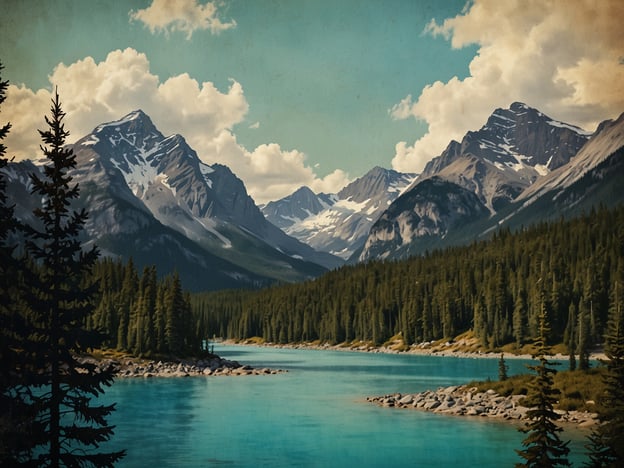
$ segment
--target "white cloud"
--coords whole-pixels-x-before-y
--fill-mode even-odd
[[[220,5],[215,2],[209,2],[201,5],[197,0],[153,0],[149,7],[129,12],[131,20],[141,21],[150,30],[152,34],[161,32],[168,36],[171,32],[180,31],[186,34],[186,38],[190,40],[194,31],[201,30],[209,30],[213,34],[218,34],[222,31],[236,27],[236,21],[222,22],[218,14],[218,9]]]
[[[412,95],[410,94],[403,99],[398,103],[393,106],[388,112],[394,120],[403,120],[409,118],[412,114],[412,108],[413,104]]]
[[[514,101],[521,101],[539,109],[552,117],[593,130],[602,119],[617,117],[624,109],[624,67],[621,62],[624,31],[620,23],[624,15],[624,3],[618,0],[542,1],[511,0],[502,2],[497,0],[475,0],[462,14],[438,24],[432,20],[424,32],[449,38],[454,49],[477,43],[479,49],[469,68],[470,75],[462,81],[456,77],[445,83],[438,81],[424,88],[416,101],[409,95],[388,111],[394,119],[404,119],[412,116],[428,123],[428,132],[413,144],[397,143],[393,167],[398,170],[420,172],[429,159],[440,154],[451,139],[461,139],[467,131],[479,128],[495,108],[508,106]]]
[[[204,141],[203,149],[200,153],[209,156],[203,158],[208,164],[226,162],[244,182],[248,191],[257,203],[264,203],[287,196],[303,185],[309,186],[313,191],[334,193],[338,191],[350,182],[347,174],[343,171],[338,169],[323,178],[319,178],[311,167],[305,164],[305,154],[296,150],[283,150],[280,145],[275,143],[263,144],[251,151],[238,144],[236,137],[232,132],[224,130],[209,141]]]
[[[117,119],[130,112],[140,108],[150,115],[164,133],[184,133],[192,144],[199,142],[203,137],[217,134],[224,129],[229,129],[243,120],[248,110],[248,105],[241,85],[232,79],[227,92],[221,92],[210,82],[199,83],[187,74],[177,75],[162,83],[157,76],[151,73],[146,55],[129,48],[111,52],[104,61],[97,63],[89,56],[68,66],[59,63],[49,78],[52,88],[57,86],[67,117],[66,122],[73,141],[85,135],[100,123]],[[27,158],[37,154],[39,145],[36,129],[44,125],[43,116],[48,114],[51,96],[50,91],[43,89],[34,92],[26,88],[11,85],[7,91],[6,112],[14,127],[7,140],[7,144],[11,144],[18,158]]]
[[[111,52],[104,61],[97,63],[89,57],[69,65],[59,64],[49,78],[53,89],[57,85],[63,108],[67,112],[66,127],[71,132],[68,144],[89,133],[100,123],[116,120],[136,109],[142,109],[151,117],[155,125],[166,135],[177,133],[182,134],[205,162],[226,164],[244,181],[250,194],[260,203],[288,195],[301,186],[319,187],[332,192],[337,191],[349,182],[347,176],[340,170],[321,179],[305,161],[305,155],[297,150],[286,151],[276,144],[261,145],[251,152],[237,142],[232,128],[244,121],[249,107],[241,84],[232,79],[228,89],[222,93],[212,82],[200,83],[185,73],[170,78],[163,82],[151,72],[146,55],[130,48]],[[45,128],[44,116],[49,114],[52,93],[47,88],[34,91],[22,86],[10,85],[2,110],[3,120],[12,122],[12,129],[5,141],[9,154],[19,159],[40,157],[38,129]]]

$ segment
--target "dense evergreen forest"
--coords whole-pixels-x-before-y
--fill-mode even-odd
[[[187,354],[196,354],[201,350],[202,342],[199,332],[203,326],[200,317],[192,317],[189,294],[183,291],[179,276],[175,273],[159,281],[155,267],[144,268],[140,276],[131,259],[126,265],[118,261],[108,259],[98,262],[92,271],[99,285],[98,302],[94,312],[87,320],[87,328],[105,331],[107,338],[104,346],[132,353],[138,356],[166,355],[181,356]]]
[[[276,286],[258,291],[227,291],[199,294],[190,297],[199,335],[242,339],[258,336],[270,342],[281,343],[318,340],[334,344],[354,340],[370,341],[378,345],[400,332],[408,344],[454,337],[470,329],[486,348],[493,348],[509,343],[525,344],[537,336],[540,311],[545,307],[552,327],[550,342],[567,344],[569,349],[583,356],[590,346],[602,343],[609,307],[622,306],[624,277],[624,206],[611,210],[600,208],[578,219],[541,224],[515,233],[505,230],[496,233],[490,240],[430,253],[395,263],[378,261],[340,268],[312,281],[296,284]]]

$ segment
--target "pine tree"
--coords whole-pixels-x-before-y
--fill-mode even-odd
[[[508,379],[508,373],[507,375],[508,367],[504,358],[504,353],[501,353],[498,365],[499,373],[499,381],[504,381]]]
[[[562,442],[557,433],[563,430],[554,422],[560,418],[559,414],[554,411],[554,405],[557,401],[556,397],[559,391],[553,388],[553,376],[556,372],[552,365],[545,357],[551,352],[547,342],[549,331],[544,305],[539,318],[539,336],[536,342],[537,348],[537,354],[533,357],[539,361],[538,365],[528,367],[536,372],[529,394],[526,398],[524,404],[530,406],[527,416],[530,420],[522,431],[529,434],[523,441],[524,450],[515,450],[527,462],[516,464],[516,467],[540,467],[571,466],[566,458],[569,452],[568,442]]]
[[[577,351],[579,356],[578,365],[579,370],[585,371],[590,368],[589,355],[589,340],[590,324],[589,315],[583,304],[581,304],[581,308],[579,312],[578,323],[578,342]]]
[[[514,305],[513,314],[513,332],[516,343],[519,347],[524,344],[527,334],[527,318],[526,293],[524,290],[520,290],[517,295]]]
[[[119,302],[117,306],[118,311],[118,329],[117,334],[118,338],[117,343],[117,349],[122,350],[130,350],[128,339],[128,331],[132,326],[130,322],[130,311],[134,302],[138,285],[138,276],[132,258],[130,258],[124,270],[122,288],[119,297]]]
[[[575,334],[576,314],[576,306],[572,302],[569,307],[568,319],[568,323],[564,335],[564,340],[567,344],[568,351],[569,357],[569,371],[575,371],[577,366],[575,354],[576,350]]]
[[[165,293],[165,312],[166,316],[165,329],[165,336],[168,352],[176,356],[180,356],[183,351],[184,342],[182,333],[183,329],[183,313],[185,309],[185,302],[178,273],[175,272],[169,284]]]
[[[83,251],[79,239],[87,218],[87,212],[71,210],[70,205],[79,195],[79,185],[71,185],[72,178],[68,173],[76,164],[72,149],[63,148],[67,134],[63,121],[65,114],[62,109],[56,92],[51,109],[51,117],[45,119],[49,129],[39,132],[44,144],[41,148],[48,161],[42,178],[32,174],[33,193],[42,197],[43,206],[34,212],[42,227],[27,226],[28,241],[26,245],[35,262],[26,297],[35,329],[31,331],[37,340],[34,352],[40,372],[31,375],[31,385],[41,390],[32,396],[38,409],[37,420],[46,430],[34,436],[38,446],[35,464],[53,466],[110,466],[123,457],[124,452],[98,453],[93,450],[111,437],[114,429],[105,422],[115,405],[92,406],[91,399],[103,393],[103,387],[112,385],[115,368],[98,369],[96,365],[78,359],[76,355],[101,344],[104,338],[99,332],[85,330],[86,319],[93,311],[93,299],[97,289],[96,282],[84,286],[84,280],[90,272],[98,256],[97,248]]]
[[[38,428],[33,416],[34,406],[28,396],[29,392],[28,383],[25,378],[25,368],[32,368],[29,364],[29,354],[22,351],[28,347],[28,326],[25,315],[20,314],[17,284],[21,282],[21,269],[14,256],[15,246],[11,241],[11,236],[18,229],[19,225],[14,216],[13,206],[9,204],[9,200],[6,191],[6,182],[3,170],[7,165],[6,148],[2,142],[12,128],[10,122],[0,126],[0,466],[12,466],[30,458],[34,446],[31,434]],[[8,82],[0,79],[0,105],[5,101]],[[4,69],[0,63],[0,72]]]
[[[624,460],[624,263],[620,260],[612,293],[608,324],[608,329],[605,335],[605,350],[607,371],[604,380],[605,388],[604,393],[598,402],[598,412],[601,423],[590,435],[588,445],[590,460],[589,467],[615,467]]]

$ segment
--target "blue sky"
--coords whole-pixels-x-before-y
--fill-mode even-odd
[[[317,191],[334,191],[376,165],[417,172],[451,140],[481,126],[495,107],[506,107],[515,100],[524,101],[557,118],[588,128],[623,111],[621,36],[622,1],[529,2],[390,0],[230,0],[210,2],[195,0],[75,1],[4,0],[0,20],[0,59],[6,67],[3,76],[13,84],[1,115],[15,126],[6,144],[19,158],[37,156],[37,126],[48,107],[49,93],[56,84],[66,108],[72,137],[80,138],[100,122],[118,118],[140,106],[164,133],[182,133],[204,161],[226,163],[243,179],[252,195],[259,203],[284,196],[305,184]],[[614,77],[595,84],[587,75],[600,66]],[[579,29],[577,21],[598,4],[599,10],[592,21]],[[522,77],[518,70],[523,63],[540,65],[539,70],[525,67]]]

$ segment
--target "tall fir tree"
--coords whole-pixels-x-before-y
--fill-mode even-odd
[[[504,357],[504,353],[501,353],[498,364],[498,367],[499,381],[506,381],[508,378],[508,366],[505,361]]]
[[[524,290],[520,290],[517,295],[514,305],[513,314],[513,333],[517,346],[520,347],[524,344],[527,334],[527,316],[526,293]]]
[[[566,329],[564,333],[564,341],[567,345],[568,352],[569,356],[569,371],[575,371],[577,366],[575,354],[576,350],[575,332],[576,318],[576,307],[574,303],[571,303],[569,307],[568,316],[568,323]]]
[[[125,451],[104,453],[97,452],[98,445],[108,440],[113,434],[113,428],[105,421],[116,405],[95,405],[90,401],[103,393],[104,387],[112,384],[115,369],[111,366],[101,370],[94,364],[78,358],[79,354],[102,344],[104,337],[100,332],[85,330],[86,319],[94,310],[94,296],[97,291],[97,283],[85,285],[84,280],[90,273],[98,255],[97,249],[83,250],[79,239],[87,218],[86,210],[76,211],[69,205],[79,197],[79,186],[71,184],[72,178],[69,172],[76,164],[73,151],[63,146],[68,135],[63,122],[65,116],[56,91],[51,108],[51,116],[45,118],[48,129],[40,132],[43,143],[42,150],[48,161],[42,178],[32,174],[33,193],[41,197],[43,205],[34,213],[41,225],[27,227],[27,249],[35,262],[25,297],[34,328],[33,334],[36,338],[34,352],[39,370],[30,383],[38,392],[31,395],[38,409],[37,419],[46,429],[37,435],[36,464],[50,466],[111,466],[123,457]]]
[[[598,412],[600,423],[591,433],[588,446],[590,462],[587,466],[594,468],[603,467],[620,467],[624,459],[624,263],[620,260],[617,270],[613,289],[611,295],[609,315],[605,337],[606,373],[604,379],[604,392],[598,402]]]
[[[577,351],[579,356],[578,365],[578,370],[586,371],[590,368],[589,351],[590,318],[590,314],[581,301],[581,306],[578,318],[578,336]]]
[[[561,440],[557,434],[563,430],[555,423],[561,416],[553,410],[559,393],[553,386],[553,376],[556,372],[552,363],[547,360],[546,356],[550,354],[550,348],[547,343],[550,328],[547,320],[545,307],[543,305],[539,317],[539,335],[536,341],[537,353],[533,357],[539,361],[539,365],[529,366],[536,374],[531,385],[531,389],[523,404],[530,407],[527,413],[529,421],[521,431],[529,434],[523,441],[524,450],[515,450],[526,462],[517,464],[515,468],[570,466],[567,457],[569,452],[568,443]]]
[[[11,237],[20,227],[14,216],[14,211],[6,192],[7,186],[3,169],[7,166],[6,148],[3,141],[10,131],[11,123],[0,125],[0,466],[17,466],[31,457],[34,444],[32,434],[38,428],[33,415],[36,410],[29,396],[30,391],[25,378],[26,369],[32,369],[28,362],[29,354],[23,351],[28,347],[28,326],[25,316],[19,312],[19,288],[21,272],[20,265],[14,257],[16,245],[12,241]],[[0,105],[5,101],[9,81],[3,81],[0,76]],[[0,73],[4,69],[0,63]]]
[[[175,272],[168,285],[165,294],[165,336],[168,352],[179,357],[184,350],[183,326],[185,307],[185,302],[180,280],[177,272]]]
[[[130,319],[130,312],[133,306],[134,300],[138,286],[139,279],[131,257],[124,270],[122,286],[117,307],[120,312],[119,315],[117,335],[118,336],[117,349],[124,350],[130,350],[128,339],[128,329],[131,328]]]

